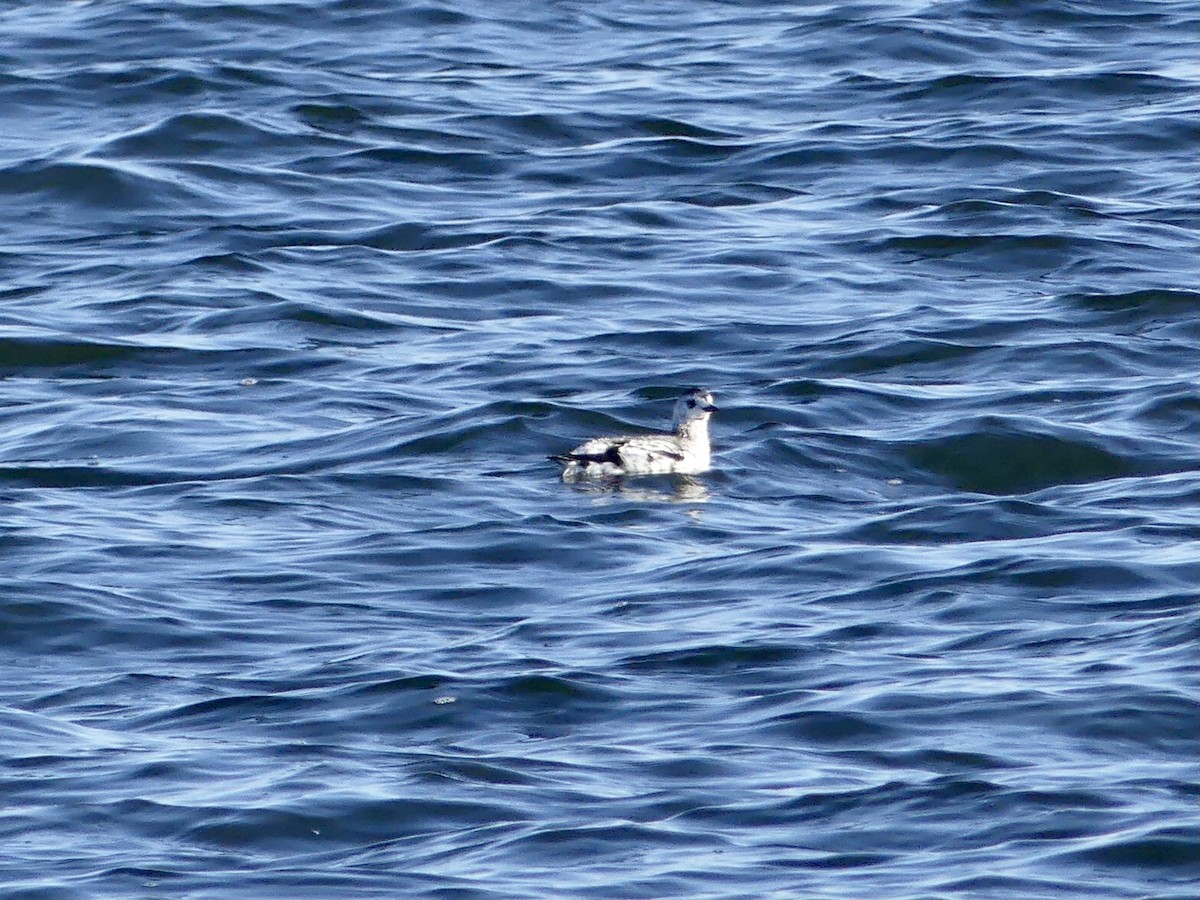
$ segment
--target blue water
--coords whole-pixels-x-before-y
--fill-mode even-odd
[[[1193,898],[1200,878],[1200,458],[1200,168],[1200,5],[1194,0],[897,0],[871,3],[595,2],[101,1],[5,4],[0,17],[0,890],[2,900],[328,898],[763,900],[767,898]],[[696,383],[716,393],[713,472],[568,486],[546,458],[598,433],[662,428],[677,392]]]

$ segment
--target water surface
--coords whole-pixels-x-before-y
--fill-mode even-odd
[[[312,897],[553,898],[1192,898],[1200,871],[1197,817],[1197,350],[1197,24],[1196,2],[578,3],[198,2],[15,4],[0,12],[0,521],[5,563],[0,570],[0,897],[25,900]],[[675,395],[694,383],[717,393],[714,471],[694,479],[565,486],[545,457],[598,433],[663,427]]]

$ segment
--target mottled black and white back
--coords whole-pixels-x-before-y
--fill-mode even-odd
[[[563,479],[568,481],[636,475],[665,474],[696,474],[707,470],[710,466],[711,452],[708,424],[713,412],[717,410],[711,392],[700,388],[691,388],[675,404],[672,432],[646,435],[599,437],[585,442],[567,454],[550,457],[564,464]]]

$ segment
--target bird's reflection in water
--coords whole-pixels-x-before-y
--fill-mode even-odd
[[[686,503],[704,503],[710,498],[710,492],[704,483],[689,475],[674,475],[657,477],[645,477],[634,480],[615,478],[572,483],[572,488],[586,493],[614,495],[647,502]]]

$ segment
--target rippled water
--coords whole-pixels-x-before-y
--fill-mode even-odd
[[[560,898],[1192,898],[1200,874],[1197,671],[1198,197],[1198,3],[971,0],[835,4],[680,2],[117,2],[10,4],[0,14],[0,488],[5,566],[0,571],[0,896],[6,899],[315,897]],[[546,457],[599,432],[662,427],[676,392],[697,383],[716,392],[715,469],[704,477],[565,486]]]

